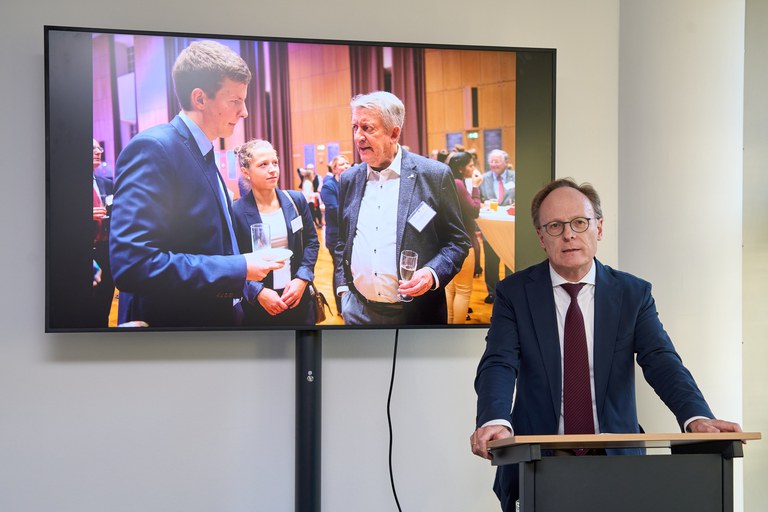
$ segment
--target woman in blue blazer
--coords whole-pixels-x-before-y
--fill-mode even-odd
[[[270,225],[271,245],[273,249],[286,248],[292,251],[290,264],[270,273],[253,287],[254,293],[246,296],[242,304],[242,324],[255,326],[270,325],[292,326],[315,325],[316,315],[307,284],[314,279],[314,269],[318,256],[319,244],[317,234],[307,202],[300,192],[279,190],[278,183],[280,172],[277,153],[268,141],[254,139],[237,148],[236,152],[241,172],[251,186],[251,191],[233,204],[233,222],[237,240],[241,252],[251,252],[251,225],[259,223]]]

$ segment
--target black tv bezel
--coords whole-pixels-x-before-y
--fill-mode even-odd
[[[475,324],[334,325],[258,326],[217,326],[213,327],[191,326],[132,328],[111,327],[103,328],[78,325],[66,326],[52,326],[52,309],[63,306],[53,304],[53,280],[62,273],[70,276],[70,281],[90,278],[90,241],[84,235],[90,236],[90,230],[83,227],[86,222],[58,222],[64,212],[85,219],[90,227],[90,218],[87,209],[88,200],[84,195],[88,189],[77,179],[52,179],[52,166],[60,165],[53,161],[53,156],[66,159],[67,164],[79,168],[91,163],[74,149],[78,145],[57,143],[51,132],[60,116],[73,119],[84,111],[89,113],[89,119],[74,121],[74,133],[68,133],[68,139],[80,140],[87,131],[86,139],[90,139],[93,129],[92,103],[93,95],[76,94],[77,84],[66,83],[67,89],[76,89],[66,96],[77,101],[60,103],[51,100],[52,89],[62,88],[61,81],[52,86],[51,65],[66,66],[68,75],[86,71],[78,66],[78,62],[52,62],[51,57],[57,50],[50,45],[51,32],[74,33],[128,35],[167,37],[180,37],[196,39],[240,40],[332,45],[354,45],[454,50],[542,53],[551,55],[551,98],[549,124],[550,138],[548,164],[551,170],[549,179],[555,178],[556,89],[557,49],[543,48],[391,41],[373,41],[276,36],[262,36],[176,31],[143,30],[49,25],[44,26],[45,144],[45,219],[45,333],[88,332],[178,332],[201,331],[299,331],[391,329],[488,329],[489,323]],[[53,198],[54,193],[82,206],[81,208],[64,205]],[[92,84],[90,61],[86,80]],[[71,250],[60,250],[84,246],[83,251]],[[67,311],[77,317],[77,307]],[[519,152],[520,144],[516,139],[516,147]],[[81,181],[90,178],[85,173]]]

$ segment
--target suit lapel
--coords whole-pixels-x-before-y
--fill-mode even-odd
[[[349,251],[349,255],[351,255],[351,250],[357,223],[358,222],[360,207],[366,184],[368,171],[367,164],[362,163],[354,172],[351,177],[349,187],[349,199],[343,198],[344,204],[340,202],[339,206],[340,210],[343,208],[349,210],[349,225],[347,234],[346,247],[345,251]]]
[[[595,395],[598,418],[601,418],[612,364],[619,324],[619,316],[617,312],[621,310],[622,298],[622,290],[615,278],[608,273],[603,265],[595,259],[596,269],[596,279],[594,303],[594,344],[593,348],[594,358],[594,369]]]
[[[287,197],[289,193],[287,191],[277,190],[278,201],[280,204],[284,221],[286,225],[288,249],[296,247],[294,239],[296,235],[293,231],[292,225],[292,221],[299,215],[298,211],[298,204],[295,209],[292,202],[293,198]],[[297,249],[295,253],[302,252]],[[306,226],[302,227],[306,229]]]
[[[526,294],[543,363],[551,393],[551,402],[555,418],[559,417],[560,412],[562,379],[561,374],[561,357],[559,339],[557,327],[557,318],[548,261],[537,265],[531,273],[526,284]]]
[[[183,120],[177,115],[170,123],[178,132],[191,156],[198,164],[200,172],[209,185],[214,198],[219,207],[220,214],[222,217],[222,222],[227,232],[225,219],[223,217],[224,208],[229,209],[229,204],[223,205],[221,199],[220,186],[220,178],[218,174],[218,169],[214,170],[215,164],[209,164],[201,153],[197,143]]]
[[[249,226],[253,224],[262,223],[262,220],[256,204],[255,199],[252,192],[249,192],[248,195],[243,198],[244,203],[244,215],[248,225]]]
[[[398,258],[405,238],[405,228],[408,217],[411,210],[411,201],[418,176],[415,166],[408,152],[403,151],[402,155],[398,201],[397,220],[397,233],[400,235],[396,242],[396,258]],[[399,261],[395,264],[399,266]]]

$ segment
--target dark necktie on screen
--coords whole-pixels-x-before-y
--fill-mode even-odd
[[[560,285],[572,298],[566,314],[564,329],[564,338],[563,361],[564,373],[563,388],[564,434],[594,434],[595,430],[593,417],[589,362],[584,320],[577,299],[579,292],[585,283],[572,284],[568,283]],[[588,450],[575,450],[577,455],[584,455]]]
[[[502,175],[497,175],[498,181],[498,204],[501,205],[504,199],[504,185]]]
[[[225,192],[225,187],[214,158],[214,151],[212,148],[205,156],[206,163],[207,163],[209,172],[214,173],[219,193],[220,204],[222,205],[222,211],[227,227],[233,254],[240,254],[238,248],[232,224],[232,213],[229,200]]]

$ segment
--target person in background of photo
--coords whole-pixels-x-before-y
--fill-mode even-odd
[[[519,435],[641,433],[635,397],[636,360],[646,380],[675,416],[682,432],[741,432],[740,425],[716,418],[660,322],[649,282],[599,263],[595,256],[603,231],[603,217],[599,195],[590,184],[577,185],[572,179],[554,180],[535,195],[531,208],[532,220],[547,260],[506,277],[498,286],[484,353],[479,363],[475,383],[477,398],[476,430],[470,437],[472,453],[489,460],[488,441]],[[494,488],[505,512],[513,512],[519,495],[518,464],[498,466]],[[642,448],[604,449],[605,455],[643,455]]]
[[[321,215],[319,207],[318,194],[314,185],[317,180],[317,177],[314,172],[314,165],[312,168],[300,169],[301,183],[300,188],[308,205],[315,228],[320,229],[322,228],[322,224]]]
[[[498,148],[489,152],[488,159],[490,170],[484,173],[482,182],[480,186],[481,200],[486,201],[497,201],[499,206],[508,206],[514,204],[515,198],[515,170],[511,166],[506,152]],[[485,280],[487,291],[485,302],[490,304],[494,302],[496,287],[499,281],[499,268],[501,261],[499,257],[488,242],[483,240]],[[512,271],[504,264],[505,277]]]
[[[475,219],[478,217],[481,205],[480,195],[478,187],[482,181],[482,177],[476,170],[472,156],[466,152],[457,152],[450,155],[447,162],[453,173],[464,226],[472,242],[473,248],[465,259],[460,271],[456,275],[446,286],[446,293],[448,320],[448,324],[463,324],[467,320],[475,266],[475,245],[480,245],[475,235],[476,227]],[[465,183],[467,179],[471,180],[471,194],[467,189]]]
[[[472,240],[472,245],[475,256],[474,277],[481,277],[483,270],[481,262],[481,245],[482,235],[475,222],[475,229],[474,233],[469,233]],[[471,195],[474,189],[480,186],[475,184],[478,177],[481,184],[483,179],[483,174],[480,170],[479,158],[476,150],[471,148],[466,151],[471,155],[475,169],[471,178],[465,178],[464,182]],[[482,194],[480,197],[482,203]]]
[[[342,295],[342,314],[346,325],[376,325],[381,324],[420,325],[445,324],[447,320],[447,307],[443,288],[459,271],[470,248],[470,241],[464,229],[452,174],[448,166],[402,149],[398,143],[404,121],[405,109],[400,99],[388,92],[379,91],[356,96],[351,100],[353,141],[363,163],[341,174],[339,198],[339,240],[335,249],[340,263],[336,269],[338,286],[336,292]],[[411,279],[400,281],[399,276],[399,260],[402,249],[418,253],[418,266]],[[398,294],[412,296],[411,302],[400,302]]]
[[[333,263],[333,269],[337,268],[340,263],[339,257],[336,253],[334,249],[338,241],[339,189],[339,182],[340,176],[346,169],[350,168],[350,164],[346,157],[339,155],[332,159],[330,165],[331,173],[327,175],[323,183],[320,193],[321,198],[325,206],[325,245],[330,253]],[[334,292],[337,314],[341,315],[341,298]],[[334,271],[333,284],[333,289],[336,290],[339,284],[337,281],[338,277]]]
[[[289,263],[282,268],[269,273],[264,279],[253,287],[254,294],[247,295],[242,303],[242,324],[251,326],[270,325],[314,325],[316,318],[314,306],[307,284],[314,279],[314,269],[318,256],[319,244],[308,204],[303,195],[297,191],[284,191],[278,188],[280,172],[277,153],[269,142],[262,140],[252,140],[235,149],[240,170],[250,184],[251,190],[233,205],[235,231],[240,251],[251,250],[251,224],[264,224],[270,227],[271,249],[286,248],[293,252]]]
[[[92,156],[93,174],[93,221],[94,225],[93,248],[93,259],[98,265],[100,269],[100,280],[93,290],[93,303],[91,309],[91,319],[92,327],[108,328],[110,312],[114,298],[115,286],[113,280],[109,256],[109,238],[111,205],[113,190],[113,182],[111,178],[97,175],[97,171],[101,167],[102,157],[104,151],[99,142],[93,139],[93,152]]]
[[[239,254],[231,222],[231,205],[227,191],[215,163],[212,140],[230,137],[239,121],[247,116],[245,101],[251,74],[245,62],[228,47],[214,41],[197,41],[181,51],[173,67],[174,88],[182,110],[172,121],[142,131],[129,142],[118,157],[110,237],[110,255],[115,282],[120,292],[119,324],[130,325],[143,322],[151,327],[223,327],[235,325],[233,302],[269,272],[282,267],[282,263],[267,261],[255,253]]]

